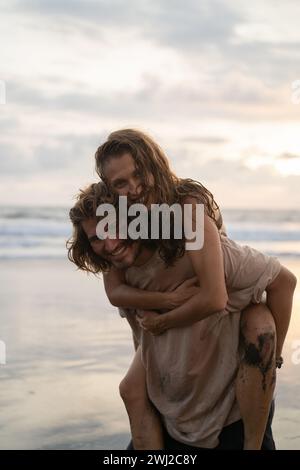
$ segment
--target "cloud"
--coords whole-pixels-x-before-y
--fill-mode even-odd
[[[290,160],[299,159],[300,157],[300,155],[298,155],[290,153],[286,152],[288,153],[283,153],[278,156],[277,158],[283,160]]]
[[[90,0],[74,0],[70,1],[50,0],[27,0],[26,5],[21,1],[13,2],[14,9],[27,14],[37,14],[45,18],[54,14],[57,21],[63,23],[78,20],[84,20],[100,27],[112,27],[132,30],[132,28],[139,30],[147,37],[159,41],[165,45],[187,48],[187,47],[198,48],[204,43],[209,44],[219,43],[230,38],[235,25],[241,18],[226,2],[219,0],[205,0],[201,2],[194,0],[188,0],[183,3],[179,0],[167,0],[163,2],[159,0],[134,0],[127,2],[120,0],[104,0],[100,1]]]
[[[7,132],[14,131],[14,132],[19,129],[20,123],[19,119],[17,119],[13,117],[4,117],[0,115],[0,127],[3,134],[3,131]]]
[[[82,21],[69,30],[70,38],[75,39],[82,28],[88,32],[87,22],[91,26],[107,32],[107,42],[92,37],[90,47],[85,43],[83,51],[93,59],[91,63],[98,64],[90,70],[101,77],[101,68],[111,70],[112,76],[116,74],[117,54],[114,65],[102,61],[102,52],[112,46],[110,38],[124,33],[122,44],[128,52],[128,61],[123,61],[119,80],[120,88],[116,93],[109,86],[89,87],[93,80],[92,76],[84,83],[71,82],[72,71],[58,89],[56,79],[46,87],[38,76],[35,87],[16,79],[14,83],[8,83],[10,100],[30,106],[41,105],[47,110],[56,108],[125,117],[126,113],[134,117],[156,115],[158,111],[166,112],[178,109],[185,114],[213,116],[217,114],[225,118],[240,119],[280,119],[289,113],[296,115],[296,109],[291,110],[290,101],[288,94],[291,81],[296,79],[298,71],[297,48],[282,51],[279,44],[252,41],[243,42],[237,33],[239,25],[253,22],[248,13],[234,3],[217,0],[202,1],[190,0],[184,3],[178,0],[162,2],[138,1],[127,2],[119,1],[86,1],[80,0],[69,2],[28,0],[26,4],[20,1],[12,4],[11,11],[18,15],[32,17],[39,15],[39,24],[49,36],[50,45],[52,38],[58,39],[50,28],[54,14],[56,23],[64,25]],[[187,64],[186,71],[177,83],[172,83],[172,71],[163,74],[161,69],[162,63],[154,61],[152,74],[143,72],[143,67],[136,71],[133,65],[136,60],[132,54],[132,44],[138,44],[139,40],[154,43],[152,53],[165,50],[175,53],[180,59],[176,67]],[[130,79],[140,83],[128,91],[128,82],[122,87],[122,69],[131,70]],[[87,64],[76,55],[75,73],[80,74]],[[70,61],[69,52],[65,49],[66,63]]]
[[[34,145],[25,152],[17,143],[0,143],[0,169],[2,178],[12,174],[18,177],[26,177],[29,175],[43,174],[49,176],[49,172],[58,174],[62,171],[68,171],[73,174],[88,169],[91,175],[94,168],[94,154],[96,149],[106,136],[106,134],[98,133],[100,134],[76,135],[67,134],[46,139],[42,144]]]
[[[26,191],[30,186],[30,178],[37,178],[39,191],[45,182],[53,199],[55,182],[58,175],[70,185],[73,178],[79,182],[81,175],[92,175],[94,150],[112,129],[123,127],[142,127],[158,136],[158,140],[169,150],[178,173],[203,179],[216,190],[221,201],[239,203],[253,199],[256,205],[281,201],[293,201],[291,190],[299,191],[293,176],[281,177],[271,165],[262,166],[264,155],[273,160],[274,168],[295,166],[297,160],[299,108],[291,104],[291,81],[298,79],[298,56],[300,36],[294,27],[291,34],[289,25],[296,22],[297,10],[292,1],[277,9],[272,1],[247,3],[230,0],[207,0],[167,1],[133,0],[129,2],[118,0],[76,0],[70,1],[46,0],[10,1],[2,9],[4,26],[0,39],[6,45],[3,76],[7,84],[7,105],[1,108],[0,167],[2,180],[17,178],[21,188],[23,179],[27,179]],[[252,145],[260,149],[249,154],[261,164],[255,171],[243,165],[244,151]]]
[[[34,149],[33,158],[37,171],[50,171],[55,172],[68,169],[73,172],[76,169],[89,165],[92,171],[94,163],[93,156],[96,148],[100,141],[100,135],[93,135],[82,136],[65,135],[58,138],[50,144],[41,145]]]
[[[0,172],[2,177],[9,174],[25,174],[31,172],[31,167],[27,165],[27,161],[25,154],[20,151],[17,146],[9,143],[0,142]]]
[[[233,34],[234,28],[240,17],[230,6],[224,2],[216,0],[204,1],[205,2],[189,1],[184,3],[180,0],[165,2],[159,2],[160,8],[156,10],[157,14],[150,19],[149,24],[149,30],[154,38],[158,39],[165,45],[171,46],[188,51],[195,51],[199,52],[205,46],[211,46],[229,42]]]
[[[291,175],[284,178],[276,171],[272,165],[267,165],[254,169],[247,168],[244,164],[239,161],[226,161],[218,158],[203,163],[195,158],[194,160],[190,159],[189,163],[186,167],[184,173],[185,177],[191,176],[195,179],[203,183],[214,195],[221,207],[260,208],[266,208],[268,207],[286,209],[299,207],[300,203],[299,180],[299,176],[295,176]]]
[[[122,19],[128,19],[132,17],[135,11],[140,12],[139,5],[144,4],[143,0],[139,2],[135,1],[129,2],[126,4],[121,0],[115,0],[111,1],[105,0],[65,0],[67,1],[53,0],[26,0],[26,6],[22,0],[18,0],[11,3],[12,8],[30,14],[34,13],[41,16],[48,16],[54,15],[58,21],[68,21],[76,19],[75,18],[88,20],[94,23],[99,21],[103,23],[112,22],[120,23]]]
[[[235,84],[233,76],[224,77],[220,82],[214,82],[196,85],[183,81],[179,84],[167,86],[160,78],[146,75],[140,88],[135,91],[128,90],[112,91],[100,89],[95,91],[90,91],[87,86],[83,87],[79,85],[77,90],[68,91],[68,83],[66,79],[64,92],[53,89],[45,88],[42,83],[37,82],[35,86],[23,81],[11,81],[8,87],[10,104],[26,106],[31,109],[38,108],[40,113],[58,112],[56,111],[82,113],[106,119],[110,117],[128,120],[133,119],[153,119],[164,116],[174,116],[179,113],[187,118],[216,118],[214,117],[237,120],[277,120],[289,114],[291,119],[298,119],[298,109],[292,108],[287,96],[285,103],[280,103],[280,98],[276,90],[270,90],[250,79],[245,81],[240,77],[235,79],[240,83]],[[69,87],[74,87],[74,83]]]
[[[215,136],[200,136],[194,135],[196,136],[187,136],[181,139],[180,138],[181,142],[186,143],[190,143],[214,145],[225,144],[229,142],[229,139],[221,137]]]
[[[266,22],[266,15],[262,14],[260,4],[257,2],[257,12],[230,0],[188,0],[184,2],[180,0],[170,0],[166,1],[134,0],[127,2],[120,0],[109,1],[79,0],[68,1],[50,0],[28,0],[12,2],[11,10],[27,16],[38,15],[46,28],[53,28],[53,16],[57,26],[67,33],[74,34],[74,30],[88,36],[106,31],[115,34],[137,35],[162,47],[172,49],[187,59],[192,60],[195,67],[200,66],[206,69],[212,68],[213,73],[223,74],[232,69],[239,70],[248,75],[255,76],[268,83],[277,84],[296,79],[298,70],[297,61],[300,39],[300,35],[295,34],[287,43],[283,42],[288,36],[289,28],[279,20],[283,13],[288,25],[294,19],[293,11],[298,15],[298,9],[294,2],[286,2],[284,8],[278,9],[278,15],[272,1],[264,1],[264,7],[268,12],[271,20]],[[265,29],[272,32],[271,36],[264,34]],[[67,30],[67,25],[73,26]]]

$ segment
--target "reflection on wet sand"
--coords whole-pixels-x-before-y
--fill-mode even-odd
[[[7,364],[1,368],[1,394],[2,424],[0,432],[0,445],[2,449],[61,448],[125,448],[129,439],[127,416],[118,394],[118,385],[130,362],[133,352],[129,327],[107,303],[101,281],[77,272],[64,261],[34,261],[29,264],[23,261],[2,262],[1,277],[1,310],[4,314],[2,336],[7,346]]]

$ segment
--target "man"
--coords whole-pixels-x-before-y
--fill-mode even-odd
[[[239,324],[240,316],[238,311],[227,314],[222,313],[209,317],[186,328],[168,330],[163,336],[153,336],[141,329],[135,315],[126,310],[126,316],[137,339],[141,344],[143,361],[146,371],[146,378],[149,397],[162,416],[166,430],[166,448],[173,448],[178,445],[182,448],[243,448],[243,429],[235,393],[235,380],[238,366]],[[74,233],[69,252],[69,259],[82,269],[94,272],[100,272],[111,266],[124,269],[127,283],[133,287],[150,290],[171,291],[186,279],[193,277],[194,273],[185,257],[178,260],[175,266],[166,271],[162,261],[152,249],[144,246],[141,242],[129,242],[122,240],[98,240],[96,233],[96,227],[98,220],[95,216],[97,206],[104,201],[104,186],[93,185],[81,194],[80,200],[70,213],[74,228]],[[269,420],[263,446],[266,450],[274,448]],[[226,276],[230,278],[230,263],[228,263]]]

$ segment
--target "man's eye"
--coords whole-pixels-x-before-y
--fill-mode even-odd
[[[91,242],[91,245],[97,245],[104,240],[101,238],[99,238],[94,240]]]

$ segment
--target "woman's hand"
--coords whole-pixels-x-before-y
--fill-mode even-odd
[[[199,282],[197,276],[189,279],[181,283],[174,291],[170,292],[170,304],[168,305],[168,309],[174,309],[182,305],[192,297],[199,293]]]
[[[147,311],[143,310],[143,311],[139,310],[137,314],[137,319],[139,324],[141,328],[155,336],[163,333],[168,329],[166,324],[164,321],[164,316],[163,314],[159,314],[153,311]]]

